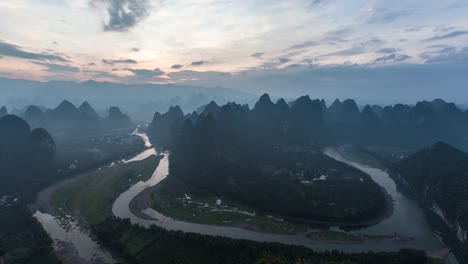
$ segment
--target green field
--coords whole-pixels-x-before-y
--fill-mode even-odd
[[[114,201],[120,194],[139,181],[144,181],[150,178],[158,164],[159,158],[153,155],[144,160],[105,168],[81,175],[77,176],[74,180],[62,186],[53,193],[51,199],[52,206],[60,210],[56,210],[58,211],[77,216],[82,219],[84,218],[88,223],[92,224],[100,222],[112,215],[112,205]]]
[[[214,225],[231,226],[238,226],[263,232],[283,234],[292,234],[304,232],[307,226],[287,222],[282,219],[260,213],[251,208],[233,202],[204,191],[188,186],[176,179],[168,177],[158,185],[152,195],[153,201],[152,208],[166,215],[178,219],[191,222]]]

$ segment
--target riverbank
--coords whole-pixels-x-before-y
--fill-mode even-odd
[[[130,218],[133,223],[137,223],[147,227],[153,224],[169,230],[179,230],[190,233],[196,233],[205,234],[213,236],[220,236],[266,242],[275,242],[293,245],[300,245],[308,247],[318,251],[323,251],[336,249],[342,251],[348,252],[387,251],[397,251],[403,248],[410,248],[423,249],[429,252],[434,250],[432,246],[425,245],[430,239],[417,235],[415,236],[416,240],[398,243],[391,241],[384,240],[380,241],[369,239],[361,243],[351,244],[346,244],[344,240],[328,241],[322,239],[323,241],[314,240],[306,237],[305,233],[300,235],[281,235],[265,233],[260,233],[258,229],[250,225],[240,226],[217,226],[211,225],[195,224],[185,221],[168,220],[167,218],[149,209],[152,201],[151,194],[155,187],[162,180],[168,175],[168,160],[163,158],[150,180],[136,183],[127,191],[119,196],[119,202],[115,202],[113,208],[114,215],[126,218]],[[368,230],[374,230],[369,233],[370,236],[374,235],[391,234],[396,231],[404,237],[410,236],[412,234],[406,234],[405,229],[399,229],[405,226],[397,222],[389,227],[385,226],[392,221],[383,221],[383,225],[379,224],[375,227],[363,229],[360,233],[364,234],[368,234]],[[413,215],[408,219],[397,217],[407,224],[412,226]],[[383,173],[383,172],[376,170],[369,171],[365,169],[368,174]],[[129,211],[123,213],[119,210],[115,211],[115,207]],[[415,212],[417,219],[417,210],[410,209]],[[422,224],[417,220],[418,226]],[[386,177],[384,173],[380,177]]]
[[[276,234],[300,234],[305,235],[308,229],[333,226],[338,226],[346,230],[359,229],[364,227],[378,224],[391,216],[393,212],[393,204],[391,196],[383,189],[385,200],[385,205],[377,216],[372,219],[355,222],[318,221],[283,217],[271,215],[240,205],[224,200],[223,198],[205,194],[200,196],[194,195],[194,193],[200,194],[201,190],[190,190],[194,187],[187,186],[178,180],[171,178],[166,178],[154,186],[147,187],[133,197],[130,203],[130,209],[131,213],[139,218],[146,220],[157,220],[144,212],[146,209],[151,208],[166,216],[179,221],[217,226],[239,227],[248,230]]]
[[[239,227],[248,230],[259,232],[277,234],[304,234],[307,230],[307,226],[288,222],[280,218],[258,212],[250,208],[242,207],[227,201],[219,197],[212,196],[198,197],[188,190],[188,187],[176,180],[171,178],[166,178],[160,184],[145,189],[132,199],[130,203],[130,208],[131,212],[141,218],[148,220],[155,220],[142,212],[148,208],[152,208],[166,216],[179,221],[216,226],[222,226]],[[162,198],[160,192],[162,188],[172,193],[170,199]],[[181,197],[176,197],[172,195],[175,193],[180,194]]]
[[[143,149],[136,152],[132,152],[125,155],[118,159],[111,161],[106,161],[102,163],[98,166],[81,171],[79,171],[74,174],[68,176],[54,183],[39,191],[36,196],[34,203],[29,203],[28,207],[32,214],[39,210],[44,213],[47,213],[52,215],[56,215],[56,212],[53,207],[50,203],[50,198],[53,193],[59,188],[72,182],[88,174],[104,168],[108,168],[115,167],[114,171],[119,168],[115,166],[126,163],[127,158],[129,160],[140,154],[138,153],[143,153],[146,151]],[[147,142],[142,138],[143,142]]]
[[[107,254],[93,241],[92,235],[88,230],[90,225],[99,223],[112,215],[112,206],[115,199],[123,192],[139,181],[145,181],[150,178],[158,164],[160,157],[153,155],[141,161],[136,161],[128,163],[111,163],[98,169],[69,178],[48,187],[40,192],[35,203],[30,205],[30,209],[55,241],[56,252],[65,263],[91,264],[96,263],[111,263]],[[95,256],[91,253],[92,247],[96,247],[100,254]],[[101,258],[105,258],[109,261],[104,262]]]

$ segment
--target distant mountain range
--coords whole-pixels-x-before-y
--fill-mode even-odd
[[[342,101],[336,100],[329,106],[322,100],[317,99],[313,100],[306,95],[287,103],[282,98],[274,104],[266,93],[258,101],[251,111],[248,106],[231,103],[221,106],[213,102],[199,108],[197,112],[184,116],[180,107],[173,107],[165,114],[155,113],[151,127],[157,128],[160,143],[170,144],[170,139],[183,124],[185,119],[189,119],[196,124],[200,116],[212,115],[218,123],[228,120],[247,122],[252,130],[257,129],[265,133],[264,141],[268,137],[277,137],[273,142],[284,142],[290,144],[306,144],[312,142],[323,144],[386,145],[400,146],[414,150],[422,148],[441,140],[468,151],[468,111],[459,109],[455,104],[438,99],[431,101],[422,101],[413,106],[401,104],[383,107],[366,105],[361,110],[352,98]],[[253,123],[251,119],[258,120]],[[149,135],[153,133],[150,128]]]
[[[134,84],[130,85],[106,82],[97,82],[92,80],[80,83],[68,81],[55,81],[43,82],[24,80],[0,78],[0,84],[2,97],[0,100],[0,105],[7,105],[10,109],[23,107],[25,105],[41,105],[47,107],[51,107],[59,103],[65,99],[76,104],[87,100],[91,104],[106,108],[113,105],[117,105],[131,116],[134,120],[150,120],[155,111],[166,111],[171,105],[178,105],[186,111],[191,111],[203,104],[206,104],[213,100],[219,103],[225,103],[229,101],[246,102],[253,99],[253,95],[235,90],[220,87],[212,88],[172,84]]]
[[[234,170],[227,166],[233,162],[250,157],[233,168],[256,164],[269,158],[278,151],[300,152],[311,148],[320,153],[320,147],[332,145],[352,145],[362,147],[370,146],[398,148],[414,154],[407,157],[399,156],[389,167],[394,178],[410,192],[414,194],[425,206],[439,216],[439,220],[454,231],[451,240],[456,239],[461,246],[457,250],[468,259],[468,155],[461,150],[468,151],[468,111],[461,109],[454,104],[438,99],[430,101],[421,101],[414,105],[398,104],[384,107],[367,105],[361,108],[351,98],[343,101],[336,100],[328,107],[324,101],[303,96],[288,103],[283,99],[273,102],[268,95],[263,94],[252,109],[245,105],[230,103],[220,106],[215,101],[201,107],[195,112],[184,114],[179,106],[172,107],[165,114],[155,113],[153,121],[148,128],[148,135],[153,145],[160,144],[171,150],[171,172],[187,179],[198,172],[201,177],[213,175],[205,186],[218,183],[219,190],[226,191],[228,184],[220,180]],[[248,188],[236,186],[237,193],[248,193]],[[234,180],[248,174],[243,171],[231,176]],[[255,196],[257,204],[266,189],[260,193],[256,188],[259,194]],[[275,159],[275,167],[288,158]],[[212,164],[204,164],[205,168],[203,172],[203,159],[208,159]],[[268,178],[269,185],[279,173]],[[252,174],[245,182],[251,182],[256,174]],[[191,160],[197,161],[189,167]]]
[[[85,101],[77,108],[74,104],[64,99],[57,107],[50,109],[33,105],[24,107],[20,110],[16,110],[12,114],[22,117],[33,128],[44,128],[56,137],[64,136],[69,137],[84,136],[94,134],[98,134],[106,131],[132,127],[132,123],[129,116],[125,114],[117,107],[110,107],[107,115],[103,117],[97,113],[89,103]],[[6,107],[0,108],[0,117],[7,115],[8,111]]]

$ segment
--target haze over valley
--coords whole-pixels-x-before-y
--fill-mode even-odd
[[[250,264],[468,264],[468,72],[468,4],[461,0],[439,1],[387,1],[383,0],[331,1],[308,0],[286,1],[30,0],[0,2],[0,215],[0,264],[117,264],[241,263]]]

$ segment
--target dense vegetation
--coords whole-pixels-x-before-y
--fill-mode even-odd
[[[120,159],[144,149],[144,142],[136,136],[122,135],[115,135],[103,137],[90,137],[62,142],[56,146],[56,142],[44,128],[36,128],[32,130],[29,124],[18,116],[10,115],[4,115],[0,120],[0,242],[4,244],[5,259],[6,263],[59,263],[52,249],[52,242],[37,220],[32,215],[26,204],[33,202],[37,192],[50,184],[68,175],[97,166],[111,159]]]
[[[31,131],[30,126],[22,119],[13,115],[6,115],[0,119],[0,189],[2,194],[14,194],[20,187],[22,190],[22,198],[29,198],[34,192],[46,179],[50,179],[54,173],[54,165],[56,150],[55,142],[49,134],[43,128],[38,128]]]
[[[222,226],[238,226],[251,229],[262,232],[281,234],[291,234],[304,233],[309,229],[307,225],[289,221],[285,221],[280,218],[271,216],[240,203],[221,197],[215,195],[202,188],[186,184],[174,177],[167,177],[157,185],[152,193],[152,208],[166,216],[188,222]]]
[[[40,225],[32,216],[24,203],[32,199],[36,191],[46,183],[54,179],[55,142],[43,128],[38,128],[31,131],[30,126],[21,118],[11,115],[5,115],[0,120],[0,240],[4,243],[5,263],[58,263],[51,246],[52,242]]]
[[[7,207],[0,205],[0,244],[4,243],[5,263],[26,264],[56,264],[60,263],[53,251],[52,242],[48,235],[43,229],[41,225],[31,214],[28,208],[22,203],[14,204]]]
[[[413,106],[401,104],[383,107],[366,105],[360,110],[355,101],[350,99],[343,101],[335,100],[328,108],[323,100],[312,100],[304,96],[288,103],[281,99],[276,103],[272,103],[267,95],[263,95],[252,110],[259,113],[264,118],[256,120],[264,126],[264,135],[273,136],[281,136],[284,142],[295,143],[308,142],[362,145],[380,145],[395,146],[413,149],[420,149],[439,141],[443,141],[468,151],[468,141],[465,136],[468,132],[468,111],[461,110],[455,104],[445,102],[439,99],[432,101],[422,101]],[[185,117],[179,107],[173,107],[165,114],[156,113],[149,131],[154,141],[169,146],[170,144],[171,133],[177,132],[184,123]],[[206,116],[209,112],[216,118],[223,108],[213,102],[186,117],[196,121],[201,113]],[[248,112],[248,105],[243,105],[242,109]]]
[[[367,253],[347,254],[336,251],[328,252],[316,252],[305,247],[289,246],[276,243],[262,243],[245,240],[238,240],[221,237],[216,237],[167,230],[152,225],[149,229],[136,225],[132,225],[129,220],[124,220],[116,218],[110,218],[94,227],[94,232],[102,244],[111,249],[120,262],[129,264],[136,263],[140,264],[151,263],[195,263],[212,264],[230,263],[235,264],[266,263],[270,264],[274,263],[283,264],[291,263],[330,264],[376,264],[418,264],[429,263],[423,251],[403,250],[393,253]]]
[[[463,243],[465,258],[468,256],[468,243],[467,239],[468,221],[468,154],[444,143],[437,143],[430,148],[423,150],[412,155],[395,165],[394,172],[395,179],[411,190],[427,207],[432,209],[436,213],[453,229],[458,240]]]
[[[174,107],[165,115],[156,114],[155,119],[149,128],[149,134],[153,142],[167,144],[171,147],[170,168],[171,177],[175,177],[188,184],[266,212],[301,221],[319,221],[352,222],[372,219],[385,209],[385,198],[379,186],[371,180],[369,176],[353,168],[324,155],[316,143],[316,138],[325,138],[322,116],[313,113],[320,110],[322,106],[319,101],[313,101],[305,97],[299,98],[291,108],[283,101],[273,104],[267,96],[263,96],[252,110],[234,103],[230,103],[220,108],[213,104],[208,105],[202,115],[193,114],[185,117],[178,107]]]

